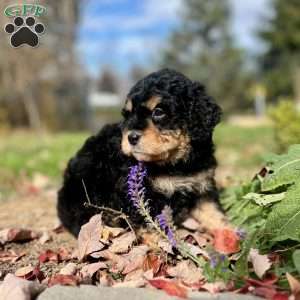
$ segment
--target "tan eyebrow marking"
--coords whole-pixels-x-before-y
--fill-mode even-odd
[[[125,103],[125,108],[124,106],[125,110],[126,110],[131,112],[133,107],[132,100],[128,98]]]
[[[152,111],[161,101],[161,97],[157,96],[152,96],[154,97],[149,98],[146,103],[145,106]]]

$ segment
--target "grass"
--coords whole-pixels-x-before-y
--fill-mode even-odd
[[[79,133],[67,133],[49,134],[40,136],[27,132],[12,132],[5,135],[0,135],[0,185],[9,178],[14,179],[23,174],[30,176],[37,172],[41,173],[50,177],[55,180],[59,180],[69,158],[77,151],[84,141],[88,134],[83,132]],[[272,129],[268,127],[244,128],[234,126],[226,124],[223,124],[217,127],[215,134],[215,141],[217,145],[217,155],[221,168],[229,168],[233,172],[232,176],[238,176],[246,171],[252,172],[258,168],[262,161],[262,155],[274,149]]]

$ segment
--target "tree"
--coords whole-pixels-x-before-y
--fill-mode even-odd
[[[300,0],[273,0],[272,3],[274,13],[267,23],[266,29],[259,32],[259,35],[266,45],[267,49],[261,58],[261,70],[266,79],[265,79],[270,98],[276,99],[279,96],[291,96],[295,98],[299,107],[300,107],[300,16]]]
[[[113,71],[113,70],[108,67],[105,67],[101,73],[97,85],[98,90],[104,92],[114,93],[118,93],[118,80],[117,76]]]
[[[183,12],[181,18],[181,26],[171,34],[168,46],[164,53],[162,63],[163,66],[174,68],[205,84],[210,92],[221,104],[226,111],[243,107],[246,103],[242,101],[245,97],[245,83],[246,77],[243,71],[243,52],[234,46],[233,40],[230,31],[230,8],[228,0],[218,1],[220,0],[185,0]]]

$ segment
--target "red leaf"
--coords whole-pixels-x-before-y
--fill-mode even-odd
[[[273,296],[272,300],[287,300],[289,299],[289,295],[285,293],[277,293]]]
[[[149,280],[149,283],[156,288],[164,290],[166,293],[172,296],[175,296],[183,298],[187,298],[187,289],[181,286],[180,286],[175,282],[165,280],[161,279],[152,279],[154,280]]]
[[[39,258],[39,262],[42,263],[44,263],[50,261],[57,261],[55,262],[59,261],[59,257],[58,253],[55,252],[49,249],[44,252],[45,253],[40,254]]]
[[[50,287],[56,285],[63,285],[74,286],[78,285],[79,281],[77,277],[73,275],[67,275],[57,274],[50,278],[48,282],[48,287]]]
[[[153,269],[153,274],[155,275],[159,272],[162,262],[160,258],[156,255],[152,253],[149,253],[144,260],[143,265],[143,270],[145,271],[149,271],[147,270]]]
[[[239,238],[237,234],[232,230],[227,228],[223,228],[219,229],[215,229],[213,232],[214,237],[214,241],[213,245],[216,251],[220,253],[227,254],[235,253],[239,251],[240,249]]]
[[[274,274],[273,274],[268,277],[262,280],[258,280],[251,278],[246,279],[247,283],[252,284],[250,285],[257,286],[270,287],[274,285],[278,280],[277,276]]]

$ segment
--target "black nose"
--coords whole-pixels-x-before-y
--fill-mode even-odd
[[[138,142],[141,136],[141,133],[140,133],[136,131],[132,131],[128,136],[128,140],[130,144],[134,146],[137,145]]]

